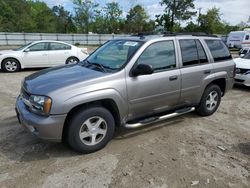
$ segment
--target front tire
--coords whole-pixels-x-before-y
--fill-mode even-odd
[[[217,85],[212,84],[207,87],[204,92],[200,102],[198,106],[196,107],[196,111],[199,115],[204,116],[208,116],[213,114],[218,108],[220,104],[221,100],[221,95],[222,93],[220,87]]]
[[[73,116],[69,122],[69,126],[67,135],[67,139],[69,146],[78,152],[83,153],[91,153],[99,150],[105,147],[108,142],[112,139],[114,133],[115,127],[115,122],[113,117],[111,113],[106,109],[102,107],[90,107],[80,111]]]
[[[4,72],[11,72],[9,73],[14,72],[18,72],[21,68],[20,64],[16,59],[10,58],[6,58],[8,59],[3,60],[2,65],[2,67],[1,67]]]

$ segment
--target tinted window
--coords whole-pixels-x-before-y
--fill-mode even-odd
[[[71,49],[71,46],[65,44],[57,43],[50,43],[50,50],[66,50]]]
[[[39,43],[35,44],[30,47],[29,46],[30,51],[44,51],[48,50],[48,43],[44,43],[43,41],[43,43]]]
[[[206,54],[202,45],[200,41],[199,40],[195,40],[196,42],[198,52],[199,60],[200,63],[207,63],[208,61]]]
[[[249,35],[246,35],[245,40],[249,40]]]
[[[162,42],[158,42],[150,45],[141,55],[137,61],[138,64],[147,64],[152,66],[155,71],[159,70],[163,70],[171,68],[175,68],[176,66],[175,48],[174,45],[173,41],[164,41]]]
[[[205,40],[208,46],[208,47],[210,50],[215,62],[220,61],[231,59],[232,59],[232,57],[228,49],[224,43],[220,40]]]
[[[180,40],[180,44],[182,55],[183,66],[187,66],[192,65],[199,64],[199,61],[197,49],[195,40]]]

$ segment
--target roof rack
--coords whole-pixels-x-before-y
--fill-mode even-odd
[[[197,36],[212,37],[216,37],[217,38],[218,36],[202,32],[186,32],[182,33],[168,32],[164,32],[164,36],[163,34],[164,37],[171,36],[182,36],[186,35]]]
[[[139,37],[143,36],[154,35],[158,35],[163,33],[149,32],[141,32],[139,33],[133,34],[130,36],[139,36]]]

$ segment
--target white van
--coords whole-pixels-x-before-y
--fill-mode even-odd
[[[238,48],[240,49],[246,47],[250,47],[250,29],[246,29],[243,31],[234,31],[230,32],[230,33],[227,40],[227,46],[230,48]]]

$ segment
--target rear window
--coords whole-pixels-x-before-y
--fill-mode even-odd
[[[205,40],[205,43],[206,41],[208,47],[210,50],[214,60],[214,62],[216,62],[232,59],[232,57],[226,45],[220,40],[213,40],[209,39],[211,40]]]
[[[249,40],[249,35],[246,35],[245,40]]]

